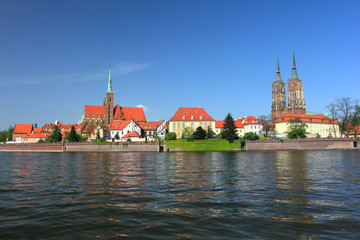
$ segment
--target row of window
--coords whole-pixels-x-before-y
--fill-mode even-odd
[[[204,125],[201,121],[200,126],[201,127],[205,129],[209,128],[207,127],[211,128],[212,126],[212,124],[210,123],[205,122]],[[185,129],[186,125],[185,123],[180,124],[182,123],[177,123],[177,128],[180,129],[181,129],[181,125],[183,129],[184,127]],[[176,123],[173,123],[173,129],[176,129]],[[194,128],[194,124],[192,121],[191,126],[191,128]]]

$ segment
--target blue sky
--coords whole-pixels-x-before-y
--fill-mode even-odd
[[[360,42],[360,1],[239,1],[196,1],[192,0],[152,1],[14,1],[0,1],[0,130],[16,123],[36,123],[40,125],[58,120],[64,123],[76,123],[84,113],[84,105],[101,105],[107,89],[108,69],[111,64],[115,103],[124,106],[146,106],[145,114],[148,120],[170,119],[179,107],[203,107],[214,119],[223,119],[229,111],[236,118],[243,116],[271,114],[271,86],[276,76],[276,48],[278,48],[282,80],[286,81],[291,75],[292,45],[294,41],[297,70],[303,82],[307,110],[325,113],[327,105],[339,97],[359,98]]]

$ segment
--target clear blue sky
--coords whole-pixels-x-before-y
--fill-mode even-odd
[[[170,119],[179,107],[203,107],[214,119],[223,119],[229,111],[234,117],[267,114],[271,113],[271,86],[276,76],[276,48],[278,48],[282,80],[286,80],[291,76],[292,46],[294,42],[298,75],[303,81],[307,110],[325,113],[327,105],[339,97],[359,98],[360,46],[360,1],[332,1],[328,0],[294,1],[196,1],[192,0],[154,1],[21,1],[0,1],[0,130],[16,123],[36,123],[40,125],[57,120],[67,123],[76,123],[84,113],[84,105],[101,105],[107,89],[108,69],[111,64],[115,103],[124,106],[144,105],[147,109],[145,113],[148,120]]]

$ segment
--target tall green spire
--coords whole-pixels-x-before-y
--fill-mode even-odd
[[[112,89],[111,74],[111,67],[110,65],[109,73],[108,88],[107,92],[110,93],[112,93]]]
[[[293,56],[292,71],[292,78],[298,78],[297,73],[295,62],[294,47],[293,45]]]
[[[276,47],[276,52],[277,62],[277,66],[276,77],[276,81],[281,81],[280,69],[279,64],[278,54],[278,50]]]

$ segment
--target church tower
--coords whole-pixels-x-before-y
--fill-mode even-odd
[[[288,79],[288,112],[295,114],[305,114],[306,112],[306,108],[302,83],[301,78],[298,77],[295,62],[294,47],[293,50],[293,54],[292,73],[292,77]]]
[[[281,80],[280,69],[279,65],[278,52],[277,54],[277,64],[276,79],[277,80],[272,83],[272,106],[271,113],[272,123],[274,124],[278,117],[282,115],[284,110],[285,110],[286,104],[285,83],[285,82]]]
[[[106,94],[105,105],[105,124],[111,124],[113,119],[114,99],[114,95],[112,90],[111,73],[111,69],[110,67],[109,72],[108,89]]]

